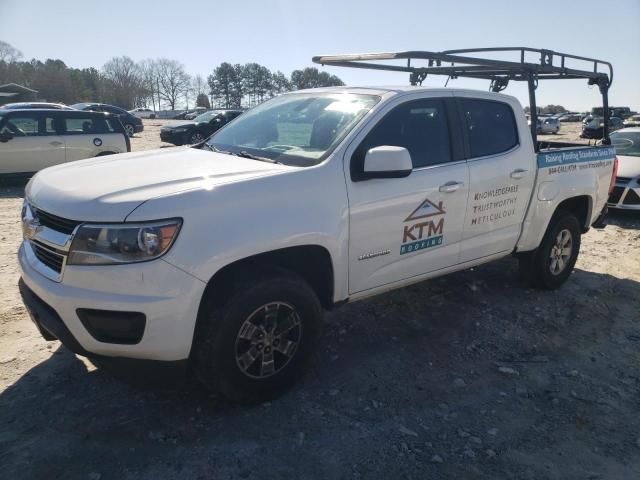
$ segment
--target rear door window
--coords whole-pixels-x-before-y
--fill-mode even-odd
[[[100,134],[111,133],[115,131],[112,124],[108,123],[105,118],[99,117],[83,117],[76,116],[64,119],[63,123],[66,134]]]
[[[513,148],[519,144],[517,128],[513,111],[508,104],[498,101],[464,98],[461,102],[466,124],[466,129],[469,141],[471,158],[493,155],[505,152]]]

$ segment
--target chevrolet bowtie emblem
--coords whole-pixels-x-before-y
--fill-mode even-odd
[[[32,214],[29,208],[22,220],[22,224],[23,236],[26,239],[31,239],[37,234],[40,224],[38,218],[32,215]]]

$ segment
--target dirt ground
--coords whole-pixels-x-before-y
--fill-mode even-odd
[[[127,385],[113,378],[54,342],[45,342],[29,320],[17,292],[18,275],[15,255],[20,241],[19,213],[23,192],[19,186],[0,188],[0,476],[4,479],[326,479],[590,479],[640,479],[640,214],[613,214],[607,229],[586,233],[575,272],[564,287],[552,293],[526,289],[517,280],[516,261],[510,258],[346,306],[326,315],[325,335],[312,369],[300,384],[279,400],[253,407],[233,406],[193,385],[183,391],[167,392]],[[132,145],[135,150],[160,146],[158,132],[161,121],[151,120]]]

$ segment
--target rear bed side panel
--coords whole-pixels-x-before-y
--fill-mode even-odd
[[[568,199],[580,196],[589,197],[589,210],[584,228],[588,228],[596,219],[606,204],[615,155],[614,147],[602,147],[571,148],[545,151],[538,154],[538,179],[534,196],[523,226],[523,231],[517,245],[517,251],[531,251],[539,246],[550,220],[559,204]]]

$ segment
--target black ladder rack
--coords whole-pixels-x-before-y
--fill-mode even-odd
[[[531,120],[531,132],[536,150],[538,149],[536,126],[537,122],[537,110],[535,93],[539,80],[586,79],[589,85],[597,85],[602,96],[604,121],[603,144],[610,144],[609,127],[608,90],[613,80],[613,69],[610,62],[548,50],[525,47],[497,47],[493,48],[458,49],[439,52],[419,51],[316,56],[312,60],[317,64],[410,73],[410,85],[421,84],[428,75],[443,75],[452,78],[464,77],[491,80],[491,91],[499,92],[505,89],[511,81],[526,81],[528,85]],[[480,54],[486,55],[498,53],[513,56],[511,61],[474,56]],[[539,54],[539,61],[535,62],[527,61],[527,54]],[[590,69],[571,68],[568,64],[578,62]],[[411,61],[427,61],[427,66],[414,66]],[[407,60],[405,65],[388,63],[396,60]]]

